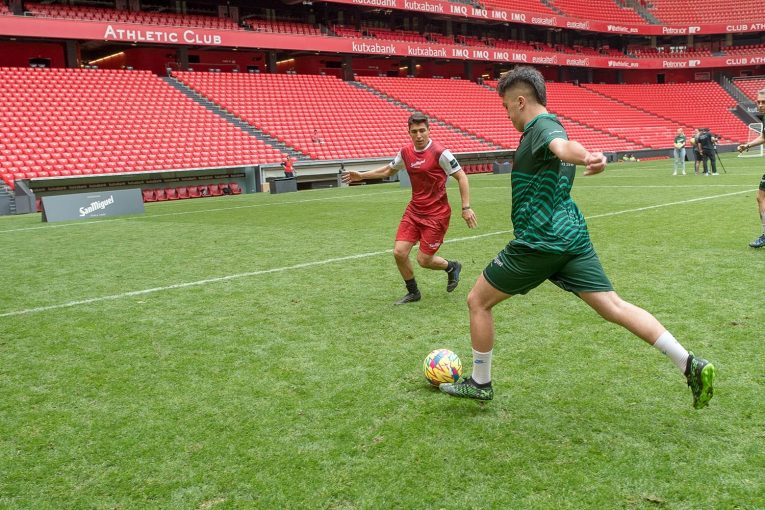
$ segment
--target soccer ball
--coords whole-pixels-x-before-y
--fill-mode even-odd
[[[459,379],[462,373],[462,364],[458,356],[450,350],[446,349],[436,349],[429,353],[423,363],[423,369],[425,377],[431,385],[436,386],[442,383],[454,383]]]

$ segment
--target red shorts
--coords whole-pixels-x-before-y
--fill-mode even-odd
[[[436,253],[442,244],[450,222],[450,215],[443,218],[425,218],[414,215],[406,211],[401,219],[396,236],[396,241],[405,241],[415,243],[420,242],[419,250],[425,254],[432,255]]]

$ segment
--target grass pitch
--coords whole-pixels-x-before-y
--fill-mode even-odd
[[[0,508],[61,509],[438,508],[569,509],[764,509],[765,435],[763,320],[765,252],[746,247],[760,232],[754,198],[763,160],[724,158],[728,173],[717,177],[672,177],[671,160],[610,166],[603,175],[576,179],[573,196],[586,216],[595,247],[620,295],[654,313],[686,347],[714,361],[719,371],[715,397],[705,411],[692,410],[690,391],[671,362],[624,330],[601,320],[579,300],[547,283],[524,297],[515,297],[495,308],[497,336],[493,366],[495,400],[487,404],[450,398],[427,385],[421,373],[421,361],[432,348],[449,347],[471,364],[465,296],[481,270],[511,237],[509,176],[471,175],[471,193],[480,228],[469,230],[456,212],[441,255],[463,261],[463,281],[453,294],[445,293],[446,274],[415,268],[424,300],[404,307],[391,306],[405,292],[389,249],[409,192],[391,184],[280,195],[265,194],[149,204],[144,216],[82,223],[41,225],[39,215],[0,218],[0,333]],[[449,184],[453,206],[459,206],[457,188]]]

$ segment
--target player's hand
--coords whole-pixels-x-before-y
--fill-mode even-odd
[[[737,149],[739,153],[745,152],[749,150],[749,147],[745,144],[742,144],[738,145]]]
[[[346,171],[341,174],[341,179],[343,183],[357,182],[363,180],[363,178],[360,172],[352,171]]]
[[[605,170],[607,160],[604,154],[599,152],[590,153],[584,160],[585,166],[584,176],[594,175],[600,173]]]
[[[462,211],[462,217],[466,222],[469,228],[475,228],[477,225],[477,220],[476,216],[474,212],[471,207],[471,209],[467,209]]]

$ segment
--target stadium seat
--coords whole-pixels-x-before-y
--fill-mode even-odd
[[[145,190],[142,190],[143,200],[143,202],[155,202],[156,200],[155,193],[153,189],[149,189]]]
[[[163,201],[167,200],[167,198],[166,193],[164,189],[159,188],[155,190],[155,197],[156,201]]]
[[[179,198],[177,191],[175,188],[168,188],[164,190],[166,195],[167,200],[178,200]]]
[[[191,186],[187,188],[188,192],[189,198],[197,198],[201,197],[200,191],[199,190],[197,186]]]
[[[188,199],[189,197],[189,192],[187,187],[181,187],[177,188],[177,194],[179,199]]]
[[[212,184],[210,185],[209,186],[209,191],[211,196],[221,196],[224,194],[219,184]]]
[[[237,195],[242,193],[242,189],[236,182],[232,182],[228,185],[231,190],[232,194]]]
[[[0,161],[0,174],[23,178],[24,173],[33,172],[38,176],[53,167],[63,175],[83,175],[109,173],[115,169],[121,172],[237,166],[281,161],[282,155],[278,150],[250,135],[194,102],[149,71],[67,69],[59,68],[43,69],[2,67],[0,71],[0,119],[13,119],[13,124],[2,125],[5,160]],[[175,149],[183,145],[187,150],[181,153]]]

